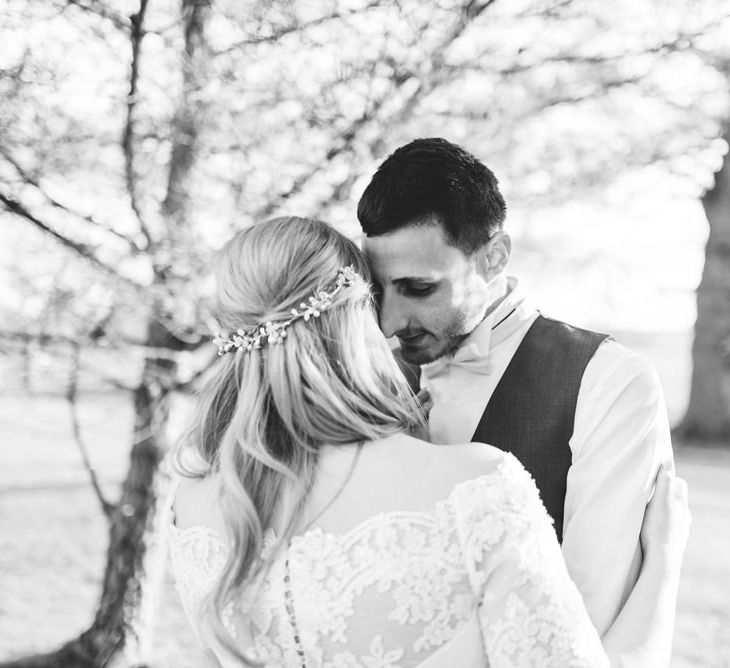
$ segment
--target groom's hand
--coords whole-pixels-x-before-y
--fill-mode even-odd
[[[658,470],[654,493],[647,506],[641,531],[641,542],[645,557],[661,559],[668,565],[680,567],[688,539],[691,520],[691,515],[689,509],[687,484],[683,479],[676,476],[667,463]]]
[[[433,400],[427,389],[422,389],[417,393],[417,398],[423,411],[427,418],[433,406]]]

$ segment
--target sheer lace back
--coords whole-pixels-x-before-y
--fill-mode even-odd
[[[300,666],[294,629],[286,610],[285,581],[287,559],[298,632],[308,668],[392,668],[422,665],[449,665],[449,660],[439,661],[453,651],[459,666],[608,666],[576,589],[568,577],[550,523],[530,477],[513,457],[506,454],[492,472],[460,483],[429,512],[387,512],[371,517],[344,534],[331,534],[316,528],[293,538],[286,553],[273,557],[273,564],[260,589],[248,591],[227,611],[226,626],[241,648],[253,652],[269,666]],[[212,586],[225,561],[227,545],[213,530],[197,527],[182,530],[170,523],[170,546],[174,573],[180,597],[193,623],[203,597]]]

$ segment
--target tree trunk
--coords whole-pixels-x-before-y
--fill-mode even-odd
[[[164,433],[167,422],[169,390],[175,370],[174,363],[168,359],[150,359],[145,364],[142,379],[134,394],[135,421],[129,470],[123,484],[120,499],[111,517],[109,544],[100,602],[92,625],[78,637],[55,651],[0,664],[4,668],[103,668],[127,644],[136,640],[135,615],[140,603],[145,580],[146,545],[145,536],[150,533],[154,522],[161,461],[166,448]],[[167,330],[155,321],[150,321],[147,340],[150,346],[170,348],[173,339]]]
[[[55,651],[0,664],[0,668],[106,668],[123,649],[133,667],[143,668],[150,639],[157,590],[162,580],[161,558],[165,556],[158,532],[154,530],[164,509],[157,500],[166,498],[166,474],[160,466],[167,448],[166,439],[170,393],[176,379],[176,363],[171,356],[146,359],[141,381],[134,393],[135,425],[130,464],[119,501],[110,521],[110,535],[100,603],[90,628]],[[161,206],[169,237],[187,233],[189,213],[188,184],[195,159],[199,129],[204,109],[201,101],[199,82],[205,59],[204,30],[212,0],[181,0],[185,46],[182,62],[183,74],[183,90],[173,124],[173,141],[166,198]],[[148,348],[175,352],[187,347],[161,322],[163,309],[154,307],[148,321],[146,341]],[[154,265],[155,289],[164,288],[170,266],[164,261]]]
[[[702,202],[710,227],[710,232],[706,248],[706,258],[702,279],[697,291],[697,316],[692,354],[693,370],[688,410],[678,430],[680,435],[708,445],[717,444],[730,448],[730,153],[726,153],[721,168],[715,175],[714,185],[703,197]],[[730,123],[723,138],[730,143]]]
[[[32,365],[31,342],[29,337],[22,340],[21,358],[22,362],[21,379],[23,391],[29,394],[33,391],[32,374]]]

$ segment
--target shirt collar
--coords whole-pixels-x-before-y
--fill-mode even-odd
[[[534,316],[536,312],[519,283],[518,279],[514,277],[507,277],[507,293],[504,299],[495,310],[495,317],[492,325],[493,329],[491,333],[490,345],[493,347],[510,336],[528,320]]]
[[[508,277],[502,274],[494,280],[502,284],[504,289],[504,296],[487,316],[460,345],[473,345],[480,355],[488,355],[490,347],[507,337],[530,314],[531,310],[525,303],[525,296],[519,285],[518,279],[514,277]]]

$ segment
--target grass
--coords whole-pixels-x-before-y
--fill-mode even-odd
[[[0,468],[0,640],[0,661],[53,649],[86,628],[96,608],[107,545],[107,526],[97,500],[90,487],[76,447],[71,439],[66,402],[57,396],[2,396],[0,400],[0,422],[5,441]],[[120,395],[98,395],[81,403],[81,416],[92,457],[106,494],[112,499],[116,497],[126,464],[130,437],[131,407]],[[204,653],[198,649],[178,601],[169,572],[165,578],[151,660],[156,668],[203,668],[209,664]]]
[[[0,661],[54,648],[87,627],[95,610],[106,549],[106,523],[90,488],[73,441],[65,402],[56,395],[32,396],[17,393],[0,396],[0,424],[5,441],[0,461]],[[689,445],[677,448],[677,470],[689,483],[693,524],[680,591],[672,668],[730,668],[730,526],[730,448],[705,449]],[[125,469],[131,430],[131,406],[120,395],[96,393],[85,398],[81,405],[81,420],[94,463],[109,497],[114,498]],[[168,572],[165,580],[150,661],[155,668],[205,668],[212,665],[196,644],[184,617]],[[676,419],[686,398],[677,394],[687,386],[688,363],[661,366],[661,354],[657,365],[667,391],[670,410]],[[642,352],[642,339],[633,338],[631,345]]]
[[[679,596],[672,668],[730,668],[730,555],[730,450],[707,450],[686,446],[677,453],[677,472],[687,480],[690,492],[690,506],[693,518],[690,540],[685,558]]]

